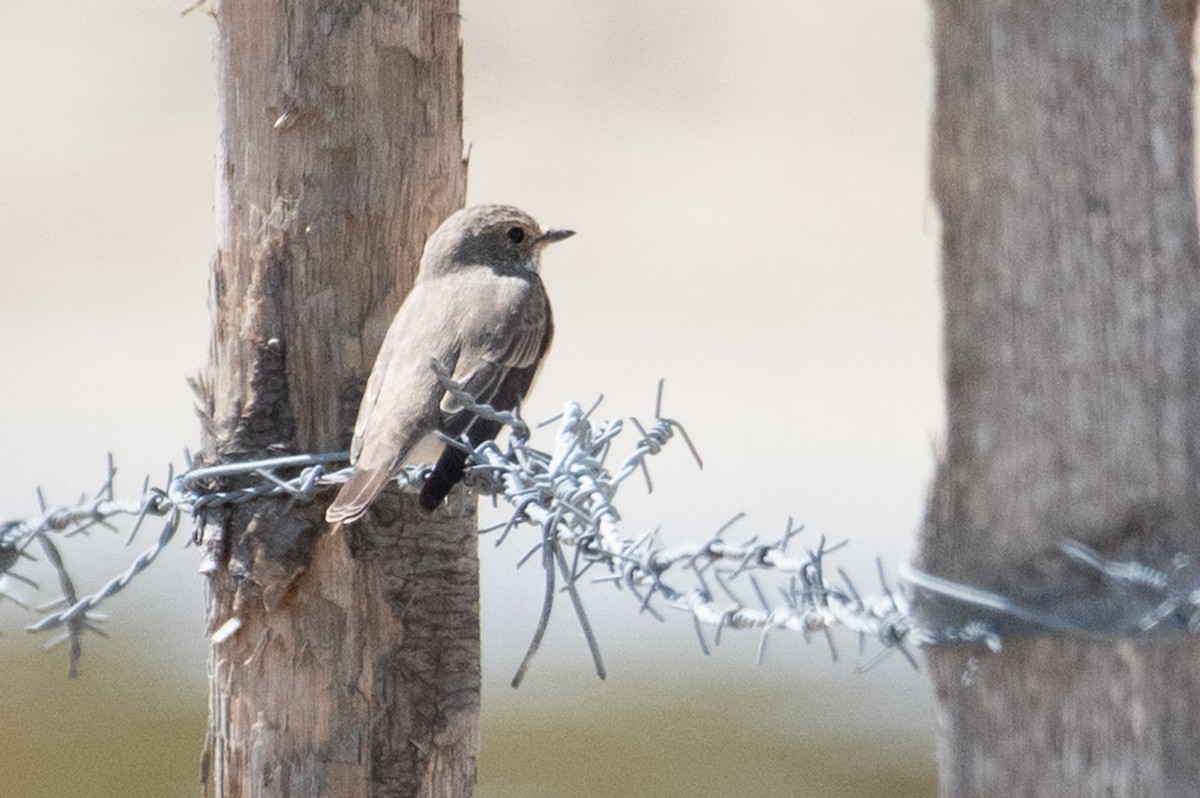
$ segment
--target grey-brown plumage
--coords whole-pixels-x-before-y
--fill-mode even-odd
[[[538,272],[540,251],[546,244],[571,236],[572,230],[544,230],[527,214],[511,206],[483,205],[463,209],[447,219],[427,240],[415,285],[393,320],[366,385],[350,450],[354,471],[326,512],[327,521],[349,523],[359,519],[382,488],[406,463],[431,461],[441,446],[433,434],[437,429],[455,438],[466,434],[473,446],[495,437],[500,425],[477,418],[446,393],[429,365],[435,359],[479,401],[500,409],[511,409],[527,392],[554,334],[550,305]],[[420,502],[427,511],[436,507],[464,473],[466,455],[452,447],[445,447],[421,493]]]

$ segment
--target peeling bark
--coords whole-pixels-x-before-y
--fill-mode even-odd
[[[196,384],[206,437],[205,460],[222,462],[296,452],[346,449],[367,373],[392,315],[411,286],[426,236],[464,201],[466,172],[461,139],[461,64],[457,4],[451,0],[330,4],[219,0],[211,8],[215,18],[221,128],[218,158],[218,252],[212,267],[213,332],[209,367]],[[209,513],[203,527],[210,633],[235,617],[241,625],[233,635],[212,645],[210,656],[210,729],[201,768],[206,796],[369,796],[470,795],[475,780],[479,697],[478,582],[474,506],[463,502],[427,518],[408,495],[384,494],[362,525],[336,534],[322,520],[324,508],[268,498]]]

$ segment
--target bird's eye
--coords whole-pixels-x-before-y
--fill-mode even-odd
[[[507,237],[514,243],[519,244],[523,242],[526,235],[524,230],[520,227],[512,227],[507,232]]]

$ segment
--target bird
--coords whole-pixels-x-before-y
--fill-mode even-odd
[[[457,439],[464,435],[472,448],[496,437],[502,425],[475,415],[447,392],[432,368],[434,361],[477,401],[499,410],[512,410],[528,393],[552,340],[554,328],[549,299],[538,272],[543,247],[574,235],[574,230],[544,229],[527,213],[508,205],[475,205],[452,214],[427,239],[414,285],[391,323],[364,389],[350,449],[352,472],[325,513],[328,523],[350,524],[361,518],[381,490],[407,463],[437,461],[420,492],[419,503],[425,511],[434,511],[465,473],[467,454],[458,447],[442,445],[435,432]]]

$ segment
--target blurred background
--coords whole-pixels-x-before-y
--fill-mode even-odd
[[[657,379],[666,378],[665,411],[684,422],[706,461],[701,473],[680,445],[653,460],[654,495],[632,483],[621,507],[631,534],[660,526],[668,542],[703,539],[739,511],[747,514],[729,538],[778,536],[790,515],[807,526],[805,541],[850,539],[832,561],[872,590],[876,555],[892,572],[913,546],[942,422],[936,216],[926,184],[932,78],[927,11],[924,2],[792,0],[635,0],[491,3],[462,0],[471,202],[508,202],[580,235],[547,253],[542,270],[555,306],[558,337],[525,415],[533,420],[604,393],[600,416],[651,415]],[[36,513],[36,486],[57,503],[99,488],[109,450],[117,457],[119,490],[133,495],[147,473],[158,482],[199,438],[186,379],[206,362],[216,123],[209,17],[180,14],[184,0],[110,0],[104,4],[0,2],[0,230],[0,521]],[[931,795],[935,790],[931,709],[925,678],[894,656],[862,675],[854,638],[840,634],[837,664],[823,642],[772,636],[764,666],[754,664],[758,635],[726,633],[711,657],[703,656],[684,613],[659,624],[607,584],[584,591],[610,675],[598,682],[569,607],[561,605],[540,655],[519,692],[507,686],[537,621],[542,582],[536,565],[514,568],[529,543],[515,539],[499,550],[482,540],[484,639],[482,796]],[[0,794],[18,796],[194,796],[207,710],[202,588],[195,551],[181,542],[106,608],[110,639],[88,638],[80,680],[66,680],[67,653],[21,631],[30,615],[0,602],[0,748],[7,752]],[[101,531],[63,547],[81,590],[92,591],[150,544],[153,529],[125,550],[122,537]],[[51,576],[34,566],[22,569],[50,587]]]

